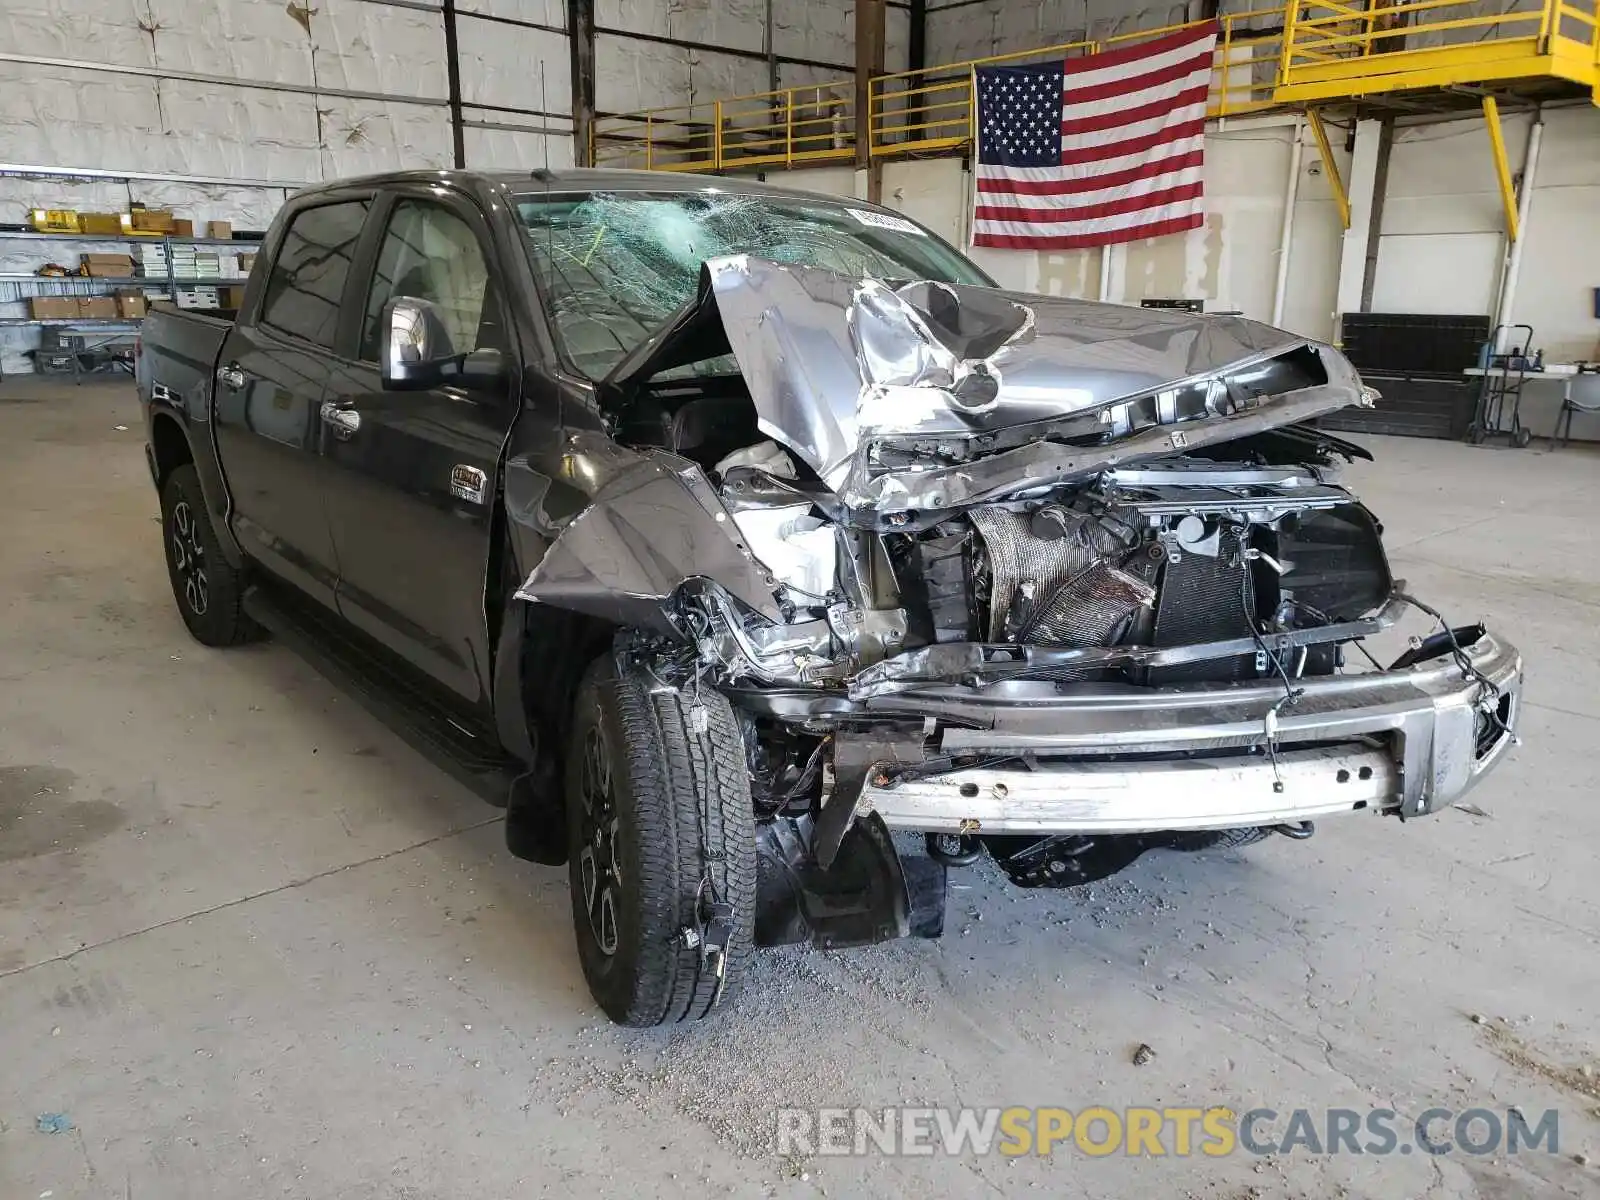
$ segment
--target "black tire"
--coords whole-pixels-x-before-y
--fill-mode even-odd
[[[746,757],[738,723],[726,698],[708,688],[696,695],[651,690],[642,675],[619,668],[609,652],[590,666],[578,689],[566,764],[571,898],[580,960],[592,994],[613,1022],[638,1028],[704,1017],[735,993],[753,947],[757,860]],[[703,881],[709,876],[718,899],[731,904],[733,924],[720,981],[700,950],[683,945],[682,929],[699,929]]]
[[[171,470],[161,491],[163,541],[170,582],[179,612],[191,635],[204,645],[223,648],[260,637],[260,628],[242,611],[243,577],[224,557],[208,513],[194,466],[186,463]]]
[[[1241,828],[1218,830],[1204,830],[1174,834],[1167,844],[1172,849],[1191,851],[1222,849],[1240,849],[1260,842],[1271,836],[1273,831],[1266,827],[1246,827]]]

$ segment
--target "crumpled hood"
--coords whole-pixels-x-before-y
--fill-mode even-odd
[[[1131,455],[1084,456],[1083,439],[1117,445],[1119,435],[1244,412],[1292,382],[1297,392],[1320,384],[1317,404],[1297,404],[1266,425],[1286,423],[1361,401],[1359,379],[1335,350],[1248,319],[1139,308],[925,281],[894,284],[743,255],[707,260],[697,295],[664,329],[620,363],[605,385],[625,391],[668,368],[732,353],[750,393],[762,430],[797,455],[850,507],[865,509],[949,505],[975,499],[988,487],[971,472],[951,476],[947,464],[975,457],[973,446],[1026,447],[1027,432],[1073,439],[1073,471],[1093,459],[1102,469]],[[878,460],[882,448],[937,445],[946,457],[898,471]],[[1252,368],[1307,347],[1319,362],[1315,377]],[[1133,458],[1170,453],[1191,441],[1183,434],[1141,441]],[[1058,462],[1045,480],[1067,481]],[[935,474],[946,477],[932,492],[922,485]],[[1110,408],[1130,400],[1136,408]]]

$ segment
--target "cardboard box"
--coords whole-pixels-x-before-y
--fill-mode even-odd
[[[123,215],[126,219],[124,230],[141,233],[169,234],[173,231],[174,217],[170,211],[144,209],[140,208]]]
[[[207,236],[213,239],[232,240],[232,226],[230,221],[221,221],[213,220],[208,223],[207,230]]]
[[[237,310],[242,307],[246,288],[242,286],[226,286],[219,289],[219,306],[224,309]]]
[[[237,257],[239,269],[242,274],[248,276],[253,270],[257,256],[255,252],[239,254]]]
[[[110,296],[97,296],[93,297],[80,297],[77,301],[77,316],[81,318],[94,319],[115,319],[119,315],[116,300]]]
[[[118,316],[124,318],[141,318],[148,314],[148,301],[144,292],[126,289],[119,289],[113,294]]]
[[[134,261],[131,255],[94,253],[82,255],[83,274],[94,277],[128,278],[135,274]]]
[[[35,319],[47,319],[72,318],[78,316],[78,298],[70,296],[35,296],[29,298],[30,316]]]
[[[189,219],[175,218],[171,220],[169,233],[173,236],[182,237],[193,237],[195,232],[193,222]]]
[[[80,213],[78,219],[80,232],[87,234],[101,234],[118,237],[121,233],[121,215],[112,213],[90,213]]]

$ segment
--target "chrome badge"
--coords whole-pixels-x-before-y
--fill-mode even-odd
[[[450,489],[453,496],[472,503],[483,504],[486,498],[487,486],[487,475],[482,469],[468,465],[458,464],[452,467]]]

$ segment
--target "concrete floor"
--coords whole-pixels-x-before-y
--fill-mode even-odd
[[[11,382],[0,397],[0,1197],[456,1199],[554,1194],[868,1196],[1028,1192],[1093,1197],[1594,1196],[1600,1174],[1571,1155],[1600,1152],[1600,1035],[1600,759],[1600,567],[1593,522],[1600,509],[1600,455],[1373,439],[1379,461],[1352,476],[1387,525],[1397,573],[1460,620],[1487,615],[1521,645],[1529,665],[1523,748],[1460,810],[1405,825],[1359,814],[1326,822],[1311,843],[1274,839],[1243,854],[1147,855],[1124,879],[1077,894],[1016,892],[985,867],[954,876],[947,938],[853,953],[773,952],[760,957],[746,996],[714,1025],[657,1033],[623,1033],[596,1016],[575,962],[564,875],[506,854],[496,812],[465,794],[283,648],[206,651],[187,638],[168,592],[136,405],[127,385],[63,387]],[[1559,1156],[1105,1159],[784,1159],[771,1154],[772,1104],[970,1104],[1324,1106],[1560,1109]],[[35,1118],[56,1111],[74,1128],[46,1135]],[[1129,1053],[1144,1041],[1158,1057],[1135,1069]]]

